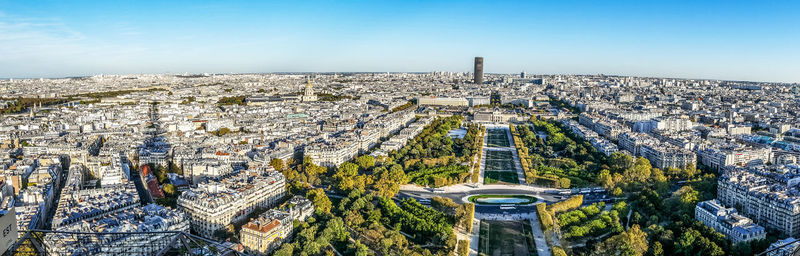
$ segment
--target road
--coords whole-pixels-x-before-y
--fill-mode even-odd
[[[429,199],[433,197],[444,197],[452,199],[455,203],[466,203],[466,198],[471,195],[489,194],[496,195],[527,195],[537,198],[540,202],[551,203],[563,200],[562,196],[546,193],[549,189],[536,187],[519,185],[480,185],[475,188],[462,185],[456,185],[444,188],[445,191],[440,193],[433,192],[421,187],[410,185],[403,185],[396,197],[400,199],[409,198],[420,199],[422,198]],[[476,214],[525,214],[535,212],[535,205],[516,206],[515,209],[508,209],[502,210],[499,205],[476,205],[475,210]]]
[[[523,185],[494,184],[488,185],[480,185],[472,186],[461,184],[444,187],[441,187],[439,192],[433,192],[428,188],[410,184],[400,185],[400,192],[398,196],[406,195],[406,197],[415,197],[430,198],[434,196],[447,197],[453,199],[454,201],[464,203],[461,198],[467,195],[490,194],[494,194],[507,195],[511,194],[530,195],[547,202],[554,202],[566,199],[558,195],[547,193],[551,191],[553,192],[570,191],[567,189],[557,189]]]
[[[139,168],[131,168],[130,172],[131,180],[133,181],[140,199],[141,204],[144,205],[150,204],[154,202],[149,192],[146,188],[141,176]]]

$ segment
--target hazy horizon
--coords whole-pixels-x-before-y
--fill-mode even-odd
[[[335,71],[291,71],[269,72],[254,72],[232,73],[206,72],[188,72],[176,73],[172,72],[154,73],[130,73],[108,74],[94,74],[50,77],[0,77],[0,80],[19,79],[63,79],[89,77],[97,76],[101,75],[116,76],[156,75],[174,75],[178,76],[183,75],[243,75],[266,74],[342,74],[395,73],[422,74],[437,72],[445,72],[464,73],[472,71],[442,71],[436,70],[434,71]],[[765,81],[742,80],[706,78],[673,77],[651,76],[630,75],[620,74],[573,74],[565,73],[543,74],[525,72],[529,76],[551,76],[558,75],[593,76],[600,75],[618,77],[630,77],[653,78],[669,79],[690,80],[701,80],[720,81],[743,82],[768,83],[798,84],[799,82]],[[514,73],[483,73],[486,75],[519,75],[522,71]]]

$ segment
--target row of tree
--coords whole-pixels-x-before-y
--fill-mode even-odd
[[[448,165],[444,166],[440,166],[429,168],[422,168],[424,169],[410,171],[407,175],[407,181],[410,183],[414,183],[423,186],[440,187],[459,183],[468,182],[471,174],[469,171],[469,167],[464,165]]]
[[[452,217],[455,222],[454,226],[463,228],[466,233],[472,233],[473,224],[472,220],[474,219],[475,205],[471,203],[460,204],[456,203],[451,199],[443,197],[431,197],[431,207],[436,210],[444,213]]]
[[[595,237],[603,235],[610,232],[615,233],[623,231],[620,219],[620,208],[624,209],[624,202],[619,202],[614,208],[609,211],[602,211],[595,205],[587,206],[575,211],[579,213],[573,213],[566,217],[561,217],[568,213],[565,213],[558,216],[560,226],[562,230],[568,230],[564,235],[566,239],[583,239],[587,237]],[[569,223],[561,222],[562,218]]]
[[[529,182],[545,186],[567,188],[573,186],[583,187],[588,185],[594,180],[597,170],[601,168],[604,161],[604,156],[596,151],[590,143],[573,134],[560,123],[554,121],[531,119],[532,126],[523,125],[516,127],[517,135],[525,149],[519,149],[521,155],[526,155],[525,159],[521,156],[523,166],[528,165],[530,170],[525,172]],[[541,132],[543,136],[537,136],[533,129]],[[571,180],[568,182],[564,181],[565,178]]]
[[[10,114],[21,113],[27,111],[31,107],[35,105],[49,106],[52,105],[65,103],[69,100],[65,99],[55,98],[23,98],[0,98],[0,100],[8,101],[7,105],[0,109],[0,114]]]
[[[220,106],[231,105],[246,105],[246,96],[225,96],[218,100],[217,104]]]
[[[379,198],[379,205],[384,216],[388,217],[382,222],[387,226],[399,227],[400,230],[408,234],[413,234],[415,241],[419,243],[428,243],[436,245],[444,245],[450,248],[454,248],[456,241],[456,237],[453,231],[451,223],[438,221],[440,220],[434,216],[426,215],[415,215],[411,208],[402,208],[396,205],[391,199]],[[418,204],[415,200],[411,199],[414,203]]]
[[[483,152],[483,143],[486,132],[486,128],[484,126],[480,127],[479,135],[475,138],[477,147],[475,151],[476,153],[472,160],[471,166],[472,170],[472,174],[470,178],[472,183],[478,183],[480,175],[480,168],[481,160]]]
[[[480,126],[476,124],[471,124],[466,126],[467,131],[463,138],[453,138],[447,135],[449,131],[460,127],[464,117],[456,116],[435,119],[432,123],[425,127],[415,138],[411,140],[402,148],[396,152],[392,152],[391,156],[396,162],[401,163],[405,166],[417,169],[421,168],[420,162],[425,163],[424,159],[431,159],[453,157],[457,158],[455,162],[448,162],[448,164],[458,164],[461,162],[471,161],[479,147],[482,146],[482,141],[478,140],[482,130]]]
[[[397,112],[411,108],[415,106],[415,103],[412,101],[410,101],[402,105],[392,108],[391,111],[392,113]]]

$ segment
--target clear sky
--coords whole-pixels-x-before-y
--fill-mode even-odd
[[[400,72],[471,71],[473,56],[484,56],[486,73],[575,74],[607,74],[765,81],[800,82],[800,1],[435,1],[171,1],[72,1],[0,0],[0,77],[56,77],[101,74],[161,73],[222,73],[306,71],[395,71]]]

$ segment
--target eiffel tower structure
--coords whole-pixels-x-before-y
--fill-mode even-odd
[[[128,232],[74,232],[43,230],[27,230],[3,255],[83,255],[214,255],[239,256],[245,254],[236,250],[227,244],[207,239],[181,231]]]
[[[149,117],[148,125],[145,132],[149,136],[148,140],[154,140],[158,137],[162,137],[166,133],[163,129],[160,124],[160,120],[158,112],[158,105],[156,102],[152,102],[148,113]]]
[[[147,126],[144,130],[144,133],[147,137],[144,142],[140,147],[139,154],[139,158],[140,164],[148,164],[150,163],[165,166],[167,166],[167,158],[169,154],[171,146],[168,142],[165,136],[166,132],[161,126],[159,119],[158,109],[158,105],[156,102],[152,102],[148,113],[149,119]]]

